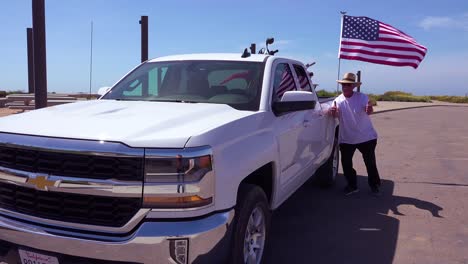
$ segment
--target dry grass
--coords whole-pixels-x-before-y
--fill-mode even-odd
[[[0,108],[0,117],[1,117],[9,115],[19,113],[23,111],[21,110],[5,108]]]

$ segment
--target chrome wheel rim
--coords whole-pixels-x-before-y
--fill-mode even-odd
[[[265,217],[262,209],[257,206],[252,211],[247,225],[244,242],[244,263],[249,264],[259,264],[261,260],[263,253],[265,242],[265,236],[266,232],[265,225]]]
[[[336,139],[335,138],[334,146],[333,161],[332,165],[333,173],[333,179],[335,179],[337,174],[338,174],[339,158],[339,146]]]

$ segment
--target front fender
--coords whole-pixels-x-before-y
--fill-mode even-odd
[[[278,164],[278,149],[274,133],[271,128],[271,121],[269,115],[262,113],[256,113],[256,114],[234,121],[198,136],[192,137],[186,145],[188,147],[204,145],[211,145],[213,152],[213,169],[215,173],[215,182],[216,186],[215,190],[215,206],[216,210],[221,210],[235,206],[237,197],[237,191],[240,183],[253,172],[268,163]],[[273,174],[277,176],[276,165],[273,170]]]

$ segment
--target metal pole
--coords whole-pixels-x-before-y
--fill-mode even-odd
[[[91,99],[92,81],[92,67],[93,49],[93,21],[91,21],[91,28],[90,45],[90,75],[89,80],[90,78],[89,85],[89,98],[87,99]]]
[[[35,97],[35,108],[37,109],[47,107],[47,83],[46,60],[46,43],[45,20],[45,9],[44,0],[32,0],[32,10],[33,32],[34,60],[34,75]]]
[[[148,60],[148,16],[141,16],[140,25],[141,23],[141,62]]]
[[[28,93],[33,93],[35,92],[34,83],[34,62],[33,41],[33,29],[31,28],[27,28],[27,47],[28,67]]]
[[[344,16],[345,16],[347,12],[343,11],[340,11],[341,17],[341,21],[340,38],[339,49],[338,54],[338,58],[339,62],[338,65],[338,69],[337,80],[341,79],[340,78],[340,70],[341,60],[340,56],[341,52],[341,41],[343,29]],[[336,91],[339,95],[339,83],[337,83],[337,89]]]
[[[337,80],[340,80],[340,68],[341,60],[339,57],[338,62],[339,60],[338,65],[338,67]],[[336,93],[339,94],[339,83],[337,82],[337,84]]]

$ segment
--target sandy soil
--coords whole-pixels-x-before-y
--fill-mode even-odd
[[[0,117],[6,116],[8,115],[22,112],[22,110],[11,109],[7,108],[0,108]]]

